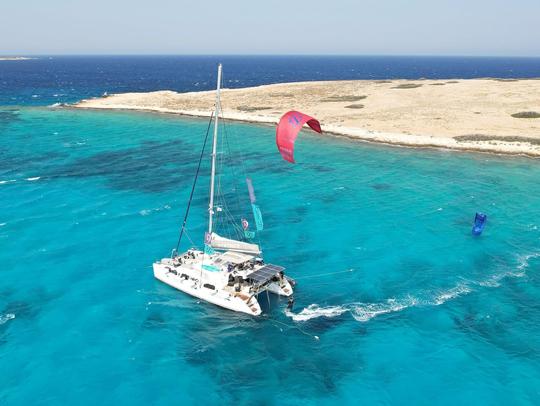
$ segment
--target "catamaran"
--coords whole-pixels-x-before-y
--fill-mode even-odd
[[[238,223],[231,215],[222,196],[221,204],[216,203],[216,184],[219,129],[219,120],[221,112],[220,91],[221,87],[222,67],[220,63],[218,70],[215,107],[209,122],[213,121],[213,130],[210,175],[208,214],[208,225],[204,240],[204,249],[192,248],[181,254],[177,252],[182,236],[187,232],[186,225],[190,206],[204,155],[206,139],[201,153],[198,166],[177,245],[171,256],[160,260],[153,264],[154,277],[174,288],[200,299],[227,309],[256,316],[262,313],[258,297],[261,293],[266,292],[292,298],[294,281],[284,274],[284,267],[266,263],[263,259],[261,246],[253,242],[256,231],[250,231],[248,222],[243,217]],[[251,180],[246,178],[247,187],[257,231],[262,230],[263,225],[260,210],[255,203],[256,199]],[[221,215],[223,220],[231,223],[234,237],[218,235],[215,229],[215,221]],[[218,181],[218,193],[220,188]]]

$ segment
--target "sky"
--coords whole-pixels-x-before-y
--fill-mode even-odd
[[[540,0],[300,0],[230,0],[224,1],[200,0],[0,0],[0,55],[65,54],[341,54],[364,55],[443,55],[486,56],[540,56]]]

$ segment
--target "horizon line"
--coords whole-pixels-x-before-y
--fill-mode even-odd
[[[135,56],[140,57],[391,57],[413,57],[424,58],[428,57],[443,58],[518,58],[539,59],[540,55],[492,55],[486,54],[478,55],[456,54],[366,54],[344,53],[335,54],[323,53],[290,54],[286,53],[281,54],[277,53],[246,54],[238,53],[218,53],[214,54],[210,53],[51,53],[49,54],[45,53],[7,54],[1,53],[0,57],[131,57]]]

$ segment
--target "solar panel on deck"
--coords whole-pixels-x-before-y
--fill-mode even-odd
[[[253,280],[256,284],[262,284],[268,281],[281,271],[286,268],[279,266],[271,264],[266,264],[261,268],[252,273],[247,275],[248,278]]]

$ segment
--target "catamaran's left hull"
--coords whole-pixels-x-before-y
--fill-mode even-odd
[[[198,282],[190,274],[192,270],[179,268],[175,269],[176,273],[172,272],[170,266],[158,262],[153,264],[153,269],[155,278],[168,285],[176,289],[195,297],[208,302],[233,311],[240,312],[255,316],[260,315],[262,311],[256,297],[244,295],[240,293],[236,293],[232,294],[223,290],[210,289],[204,286],[208,284]],[[188,276],[188,278],[181,276],[182,274]]]

